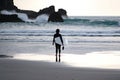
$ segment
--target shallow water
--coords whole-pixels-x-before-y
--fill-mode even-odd
[[[120,51],[106,51],[102,52],[97,52],[87,53],[83,55],[75,54],[62,54],[61,57],[61,61],[62,59],[61,63],[64,63],[69,66],[74,67],[82,67],[95,68],[110,69],[120,69]],[[53,55],[49,55],[45,54],[47,55],[41,54],[43,55],[38,54],[30,53],[32,54],[21,53],[23,54],[18,54],[14,55],[14,59],[26,60],[35,61],[44,61],[51,62],[55,62],[55,56]]]

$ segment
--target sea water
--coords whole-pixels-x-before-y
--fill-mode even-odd
[[[107,42],[108,41],[103,40],[83,40],[79,37],[86,37],[90,38],[101,37],[106,37],[110,38],[111,37],[115,38],[119,38],[120,34],[120,25],[119,21],[120,17],[70,17],[67,19],[65,19],[65,21],[61,23],[55,22],[57,23],[52,22],[48,23],[47,21],[41,22],[34,22],[32,23],[28,22],[24,23],[20,22],[13,23],[7,22],[9,23],[0,23],[0,41],[28,41],[33,42],[31,41],[36,41],[41,42],[39,41],[47,42],[51,41],[50,37],[52,37],[55,32],[55,31],[58,27],[61,31],[61,34],[66,37],[68,37],[72,38],[68,40],[71,42],[82,42],[80,41],[87,42],[93,41],[96,42]],[[110,42],[119,42],[119,40],[114,40],[114,39],[112,40],[108,40],[109,43]],[[47,37],[47,39],[45,38],[41,38],[43,37]]]
[[[69,54],[76,55],[84,55],[93,53],[112,54],[120,54],[120,17],[118,16],[108,16],[110,17],[104,16],[99,17],[97,16],[71,16],[66,19],[64,19],[64,22],[49,22],[48,24],[47,20],[43,19],[37,19],[37,21],[33,22],[29,22],[29,20],[26,22],[10,22],[0,23],[0,54],[7,54],[11,55],[22,54],[35,54],[39,55],[40,54],[45,55],[49,54],[50,55],[55,55],[54,52],[55,54],[54,46],[52,46],[53,35],[55,34],[55,31],[58,27],[60,30],[61,35],[62,33],[63,38],[65,38],[67,45],[65,45],[65,50],[63,51],[62,52],[63,55]],[[120,65],[120,61],[119,64],[117,63],[119,65]],[[117,55],[118,58],[119,55]]]

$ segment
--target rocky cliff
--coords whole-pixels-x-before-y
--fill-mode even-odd
[[[14,4],[13,0],[0,0],[0,10],[17,10],[17,8]]]
[[[33,11],[29,10],[21,10],[17,8],[14,4],[13,0],[0,0],[0,12],[3,10],[11,11],[12,10],[16,11],[18,13],[23,13],[27,14],[28,18],[33,19],[34,19],[38,16],[44,14],[48,15],[49,16],[54,13],[55,13],[55,6],[51,6],[43,9],[38,12]],[[5,19],[5,20],[0,20],[0,21],[10,21],[10,20],[8,20],[7,19],[7,17],[9,17],[9,19],[11,18],[12,21],[13,19],[13,21],[15,21],[15,17],[16,17],[16,22],[17,20],[18,22],[18,18],[17,15],[12,14],[15,15],[13,16],[11,15],[11,17],[10,16],[9,14],[9,16],[6,15],[6,16],[2,14],[0,15],[0,19]],[[63,16],[67,16],[67,14],[66,10],[62,9],[60,9],[58,10],[59,16],[65,15]],[[54,18],[58,18],[56,17],[54,16]],[[12,19],[12,18],[12,17],[14,18]]]

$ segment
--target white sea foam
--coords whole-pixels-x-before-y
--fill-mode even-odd
[[[47,22],[48,18],[48,16],[44,14],[43,15],[39,15],[35,20],[35,22]]]
[[[18,13],[14,10],[9,11],[5,10],[2,10],[0,13],[6,15],[11,15],[15,14],[19,16],[17,17],[26,22],[36,22],[34,23],[38,22],[36,23],[41,22],[47,22],[48,18],[48,16],[44,14],[43,15],[39,15],[36,19],[29,19],[27,15],[28,14],[22,13]]]
[[[5,10],[2,10],[0,13],[6,15],[11,15],[16,14],[16,11],[14,10],[9,11]]]
[[[62,54],[61,59],[62,57],[62,62],[63,62],[71,66],[76,67],[92,67],[99,68],[114,69],[120,69],[120,61],[119,63],[120,59],[120,51],[101,51],[103,52],[98,52],[86,53],[85,55],[75,54]],[[18,54],[14,55],[14,58],[17,59],[27,60],[40,61],[40,60],[45,61],[54,62],[54,60],[55,56],[53,55],[49,55],[43,54],[45,55],[41,54],[42,55],[38,54],[34,54],[34,53],[32,54],[27,53],[23,54]]]
[[[120,59],[120,51],[103,51],[101,52],[97,52],[87,53],[84,55],[80,55],[70,54],[64,55],[63,60],[64,58],[65,62],[69,64],[70,65],[78,67],[90,67],[103,68],[116,69],[120,69],[120,61],[119,63]]]

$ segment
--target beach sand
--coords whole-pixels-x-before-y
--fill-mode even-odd
[[[64,51],[62,51],[62,62],[60,63],[56,63],[54,59],[55,59],[55,55],[54,48],[51,43],[33,42],[34,43],[28,42],[1,42],[0,45],[0,53],[6,55],[10,55],[14,56],[14,59],[10,59],[0,58],[0,80],[120,80],[120,74],[119,52],[108,55],[110,54],[107,54],[112,52],[113,50],[118,51],[120,45],[118,44],[113,43],[109,44],[105,43],[101,44],[93,43],[87,43],[73,44],[69,44],[69,46],[66,46]],[[106,61],[105,63],[106,65],[107,61],[109,61],[111,65],[111,61],[109,60],[112,60],[115,65],[114,64],[115,68],[118,64],[118,69],[101,68],[97,67],[95,69],[94,61],[96,61],[96,60],[100,61],[100,65]],[[106,53],[103,52],[102,54],[106,54],[102,56],[99,53],[101,51],[106,51],[111,51]],[[74,62],[80,63],[79,66],[74,66]],[[85,67],[88,62],[91,64],[91,62],[93,62],[93,65],[88,65],[88,67]],[[31,57],[31,55],[33,59],[31,60],[24,60],[26,59],[30,59]],[[36,57],[41,58],[43,58],[37,60]],[[98,50],[98,53],[93,53],[96,52],[97,52]],[[99,55],[100,55],[100,57],[98,57]],[[92,58],[92,61],[89,61],[91,60]],[[43,56],[44,58],[41,57]],[[108,57],[107,59],[105,58]],[[25,58],[24,56],[25,54]],[[47,60],[46,58],[47,56]],[[79,58],[80,56],[80,60]],[[102,63],[101,61],[102,59]]]
[[[77,68],[68,66],[62,63],[51,62],[37,61],[18,60],[14,59],[0,59],[0,80],[120,80],[120,70],[105,69],[89,68]]]

